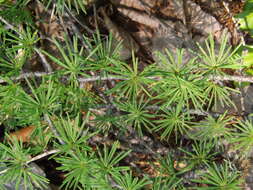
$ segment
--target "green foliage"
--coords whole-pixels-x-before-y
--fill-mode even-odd
[[[194,125],[195,130],[196,130],[192,136],[194,139],[203,140],[213,140],[216,144],[219,140],[224,139],[229,139],[232,135],[232,133],[233,129],[228,126],[229,124],[233,119],[233,117],[227,116],[226,117],[226,113],[225,113],[216,118],[215,118],[209,115],[206,120],[203,120]]]
[[[86,5],[88,1],[89,0],[73,0],[75,1],[67,0],[59,0],[55,1],[51,0],[42,0],[42,2],[46,4],[47,8],[48,7],[53,4],[55,5],[57,13],[62,15],[67,10],[65,9],[70,9],[74,8],[77,12],[79,15],[80,11],[86,13]]]
[[[143,127],[144,127],[149,131],[151,130],[149,129],[155,125],[149,120],[155,117],[150,113],[149,112],[147,109],[148,101],[144,102],[144,100],[142,96],[141,99],[138,101],[135,99],[129,102],[123,103],[119,103],[117,104],[120,110],[126,112],[127,114],[122,117],[125,118],[125,122],[129,125],[134,127],[133,128],[137,131],[140,136],[142,136]]]
[[[9,130],[19,124],[16,120],[17,115],[15,114],[19,113],[20,107],[20,105],[16,103],[18,102],[13,101],[13,98],[18,96],[19,95],[21,90],[22,90],[18,83],[14,83],[14,82],[7,78],[5,78],[7,82],[7,85],[0,85],[0,98],[1,100],[0,109],[1,107],[0,112],[1,123],[6,123],[10,128]]]
[[[173,190],[177,188],[179,189],[183,189],[182,187],[178,187],[181,185],[179,185],[182,180],[183,179],[178,179],[178,178],[174,176],[172,177],[167,178],[165,177],[156,177],[154,181],[152,186],[152,190]]]
[[[113,64],[112,73],[117,74],[120,78],[124,79],[113,88],[107,93],[115,93],[122,92],[118,95],[121,97],[127,97],[130,99],[135,99],[139,94],[144,93],[149,96],[151,96],[151,95],[148,91],[149,86],[153,83],[153,79],[148,78],[152,76],[152,72],[151,71],[152,67],[146,67],[143,71],[139,71],[138,61],[133,54],[132,61],[132,67],[129,65],[123,62],[119,61],[111,60]]]
[[[116,166],[120,161],[128,155],[131,151],[130,151],[123,153],[123,152],[116,154],[117,147],[120,145],[118,142],[115,142],[112,146],[111,150],[109,151],[107,147],[105,145],[102,151],[98,151],[99,159],[99,164],[98,164],[102,173],[106,175],[110,175],[117,176],[118,174],[118,172],[122,171],[129,170],[129,167],[120,166]]]
[[[177,174],[177,172],[175,168],[174,167],[174,159],[173,161],[170,154],[168,154],[165,156],[166,157],[159,160],[160,166],[158,170],[159,170],[161,174],[169,176],[176,176]]]
[[[246,45],[245,48],[248,52],[244,57],[244,61],[246,65],[247,64],[248,69],[245,71],[249,74],[252,75],[252,71],[253,59],[253,46],[249,45]]]
[[[55,125],[54,125],[57,132],[57,136],[54,138],[57,138],[60,143],[60,144],[57,145],[62,151],[67,153],[70,151],[78,151],[82,150],[86,151],[90,150],[90,148],[87,144],[87,140],[92,136],[95,134],[87,134],[87,129],[85,132],[85,124],[87,123],[87,119],[81,123],[80,122],[80,117],[76,116],[73,121],[68,117],[68,119],[66,120],[62,118],[57,121],[54,122]],[[88,119],[89,115],[88,113],[87,117]]]
[[[122,119],[124,119],[124,117],[120,117],[112,114],[113,113],[106,113],[105,115],[95,114],[95,118],[93,122],[98,130],[99,130],[103,133],[107,133],[112,129],[115,127],[119,128],[123,127],[122,131],[124,132],[125,129],[124,128],[126,124],[126,121]]]
[[[9,42],[12,44],[13,44],[11,48],[7,49],[7,51],[17,52],[18,50],[22,50],[24,51],[23,56],[26,57],[30,57],[32,53],[34,50],[34,46],[38,40],[39,40],[37,35],[37,31],[33,32],[32,33],[31,28],[28,27],[21,32],[19,32],[19,36],[15,35],[11,33],[8,33],[8,34],[10,37],[5,40]]]
[[[189,123],[190,118],[187,118],[186,113],[182,112],[178,106],[176,109],[166,110],[165,109],[163,110],[164,114],[161,114],[159,117],[162,119],[154,121],[156,122],[155,123],[159,124],[152,129],[155,131],[162,131],[161,134],[161,139],[167,139],[174,133],[177,142],[178,134],[183,135],[187,134],[189,129],[191,129],[190,122]]]
[[[209,164],[212,160],[213,161],[217,152],[214,151],[215,145],[212,141],[201,141],[199,142],[195,141],[195,142],[192,146],[192,150],[190,151],[185,150],[181,149],[180,150],[186,154],[186,158],[193,167],[194,167],[197,165]]]
[[[225,69],[242,69],[243,65],[237,64],[242,59],[237,53],[239,46],[233,49],[228,44],[228,39],[224,35],[218,50],[214,40],[210,35],[203,48],[199,44],[199,52],[185,64],[184,49],[177,50],[175,57],[168,49],[165,54],[158,52],[159,62],[145,67],[138,60],[133,53],[132,59],[125,63],[120,56],[121,44],[116,44],[111,34],[105,38],[97,31],[91,39],[85,37],[81,38],[74,35],[72,39],[66,37],[64,42],[53,40],[60,57],[49,54],[46,50],[41,50],[53,63],[59,65],[60,69],[51,73],[43,73],[49,76],[27,78],[22,75],[25,70],[25,64],[30,61],[39,40],[37,33],[29,23],[21,30],[16,30],[16,24],[24,22],[25,17],[18,16],[21,20],[16,23],[9,18],[18,8],[23,11],[30,0],[17,1],[14,9],[7,3],[10,13],[2,13],[4,18],[12,22],[13,27],[6,29],[5,25],[0,24],[0,41],[1,45],[0,54],[0,124],[6,128],[6,132],[15,131],[23,127],[32,125],[36,127],[32,140],[24,145],[20,142],[16,141],[9,143],[5,141],[0,142],[1,169],[6,167],[6,171],[0,171],[0,184],[12,182],[16,184],[16,190],[22,182],[28,189],[41,188],[48,183],[47,179],[34,173],[30,164],[36,155],[52,149],[57,150],[51,157],[59,164],[57,169],[65,175],[61,188],[65,189],[110,190],[114,189],[133,190],[150,189],[154,190],[181,189],[188,188],[191,183],[185,182],[184,178],[187,173],[208,166],[208,170],[196,183],[207,184],[196,189],[238,189],[240,182],[239,173],[228,164],[217,166],[215,157],[219,153],[220,142],[227,140],[235,145],[235,150],[249,151],[253,143],[251,139],[253,128],[250,121],[242,122],[237,125],[231,125],[233,118],[226,113],[213,117],[206,113],[219,105],[223,107],[234,105],[229,95],[237,91],[216,80],[214,75],[226,75]],[[168,140],[166,146],[171,146],[170,142],[191,143],[195,140],[190,150],[181,148],[181,158],[174,158],[171,153],[161,159],[159,153],[148,155],[158,162],[156,176],[150,177],[140,173],[137,168],[134,173],[135,161],[132,157],[138,150],[131,150],[123,151],[128,145],[121,146],[117,140],[122,138],[122,133],[128,137],[136,133],[142,138],[144,133],[156,142],[163,140]],[[65,0],[49,1],[43,2],[55,8],[59,16],[74,9],[78,13],[85,10],[86,1],[77,0],[73,1]],[[100,146],[109,142],[96,142],[96,138],[111,139],[111,134],[115,140],[111,145]],[[174,165],[182,161],[187,163],[186,167],[179,169]]]
[[[204,92],[209,99],[208,105],[208,109],[212,107],[212,103],[215,109],[218,107],[218,103],[219,104],[223,107],[227,106],[231,106],[235,107],[234,103],[233,102],[230,98],[230,92],[238,93],[240,92],[236,90],[228,87],[227,86],[223,87],[212,81],[208,81],[207,83],[207,87]]]
[[[120,57],[119,52],[122,47],[120,43],[115,45],[114,39],[111,32],[108,37],[104,37],[103,39],[99,31],[98,31],[93,35],[92,39],[90,39],[84,36],[84,41],[87,46],[88,46],[88,50],[89,52],[94,49],[97,49],[91,57],[93,61],[91,63],[92,70],[95,70],[102,73],[99,74],[102,76],[105,76],[111,71],[111,64],[112,60],[115,60],[116,62],[120,60]]]
[[[196,67],[195,59],[191,59],[187,64],[183,64],[183,55],[184,51],[183,50],[177,50],[177,59],[175,59],[171,53],[166,49],[166,56],[158,52],[157,54],[161,61],[162,65],[160,70],[161,76],[162,74],[163,80],[156,81],[154,88],[158,94],[157,99],[162,99],[164,102],[163,107],[167,107],[175,104],[179,107],[182,108],[186,106],[189,109],[191,103],[195,108],[201,109],[206,97],[204,96],[203,91],[203,80],[200,79],[201,75],[198,73],[193,73]]]
[[[238,46],[233,49],[229,46],[227,42],[229,37],[223,33],[219,50],[216,50],[215,40],[211,34],[205,42],[205,47],[201,47],[198,43],[199,50],[201,50],[197,54],[199,61],[198,68],[204,77],[211,77],[215,80],[215,75],[225,75],[225,69],[242,69],[243,65],[238,63],[242,60],[238,53],[240,46]],[[240,92],[236,90],[225,86],[221,86],[217,84],[217,81],[214,81],[208,80],[204,90],[204,96],[208,98],[208,110],[213,103],[216,109],[219,103],[223,108],[225,105],[230,106],[230,105],[235,106],[229,96],[231,92],[238,93]]]
[[[56,169],[62,170],[60,171],[69,172],[65,175],[66,177],[62,185],[63,186],[67,189],[72,188],[76,189],[80,189],[91,186],[92,182],[92,180],[97,180],[92,178],[98,173],[97,163],[96,165],[96,163],[97,159],[93,157],[93,155],[83,150],[82,151],[78,150],[74,151],[76,152],[70,151],[68,152],[66,156],[62,157],[57,157],[55,160],[63,166],[61,166]]]
[[[167,189],[167,188],[170,189],[176,188],[177,189],[184,189],[182,182],[183,178],[181,178],[181,175],[185,173],[188,169],[189,168],[182,169],[181,171],[177,171],[174,166],[174,161],[176,160],[173,160],[171,155],[169,154],[168,153],[165,157],[160,159],[159,162],[159,166],[158,170],[161,175],[160,177],[156,178],[154,182],[153,189],[160,187]]]
[[[140,179],[136,178],[138,177],[133,177],[132,172],[125,172],[116,176],[115,175],[113,176],[115,180],[119,185],[121,189],[126,190],[141,190],[145,185],[150,184],[150,180],[149,182],[146,178]]]
[[[240,28],[243,30],[245,30],[249,31],[252,36],[253,34],[253,15],[252,11],[253,7],[253,1],[251,0],[247,0],[244,7],[243,12],[237,15],[236,18],[238,18],[240,24]]]
[[[240,55],[237,55],[237,52],[240,46],[238,46],[232,50],[232,47],[227,45],[228,36],[223,33],[222,40],[218,52],[216,52],[215,47],[215,43],[214,39],[212,35],[209,36],[208,40],[205,41],[205,49],[199,45],[198,45],[200,52],[198,55],[200,62],[199,66],[203,73],[203,75],[223,75],[225,74],[223,70],[224,69],[238,69],[242,68],[242,65],[237,63],[241,60]]]
[[[2,0],[0,3],[1,10],[0,11],[0,16],[8,20],[12,23],[18,24],[25,23],[29,25],[32,25],[33,23],[33,19],[31,15],[30,11],[28,11],[26,7],[27,7],[28,3],[32,1],[30,0],[22,0],[16,1]]]
[[[216,164],[210,165],[209,164],[207,172],[201,175],[201,179],[197,180],[192,180],[195,182],[208,185],[208,187],[196,187],[196,189],[211,190],[239,190],[241,189],[242,181],[240,178],[240,173],[234,168],[227,163],[218,166]]]
[[[129,170],[129,167],[117,166],[122,159],[127,156],[130,151],[123,153],[116,154],[118,143],[114,143],[110,151],[108,149],[105,145],[103,150],[98,152],[98,157],[95,156],[91,151],[87,151],[80,147],[80,149],[75,149],[75,151],[70,150],[66,151],[66,157],[56,157],[55,160],[63,165],[57,169],[67,172],[66,177],[66,181],[65,179],[63,185],[66,189],[70,188],[85,189],[94,188],[107,189],[111,189],[109,182],[112,176],[122,184],[122,188],[134,188],[145,185],[146,183],[144,179],[138,182],[136,178],[132,179],[132,174],[128,174],[126,178],[122,178],[120,172],[127,170]]]
[[[44,151],[47,150],[50,145],[50,144],[52,141],[54,136],[52,131],[47,131],[47,127],[46,129],[47,125],[46,124],[42,124],[38,123],[35,127],[31,134],[31,136],[30,138],[33,145],[31,146],[31,150],[32,154],[36,155],[39,154]],[[46,131],[48,132],[46,134],[45,131]]]
[[[247,0],[245,3],[245,5],[243,11],[239,14],[236,17],[240,25],[240,29],[241,29],[249,33],[250,37],[253,38],[253,11],[252,13],[253,5],[253,1],[251,0]],[[246,55],[244,57],[244,61],[246,65],[248,65],[248,71],[251,75],[252,73],[252,68],[251,68],[253,64],[253,49],[252,45],[246,44],[245,43],[244,49],[248,51]]]
[[[75,115],[85,110],[86,110],[91,106],[97,103],[98,102],[98,98],[95,94],[91,92],[86,90],[85,88],[81,88],[73,86],[68,86],[60,84],[59,84],[57,88],[60,89],[61,89],[61,94],[60,101],[62,104],[62,108],[61,112],[65,114]]]
[[[60,43],[55,40],[55,44],[58,49],[60,52],[63,58],[63,60],[59,60],[59,59],[49,54],[45,51],[43,51],[49,58],[63,68],[61,72],[61,74],[69,77],[69,81],[71,86],[77,87],[79,86],[78,77],[81,76],[88,76],[84,71],[88,68],[86,68],[90,55],[91,57],[94,52],[96,52],[96,48],[91,52],[89,56],[85,57],[83,55],[83,48],[79,49],[77,41],[77,37],[73,37],[73,45],[71,45],[69,41],[66,38],[66,50],[60,44]]]
[[[40,189],[44,188],[48,182],[48,180],[43,176],[41,176],[37,174],[29,167],[29,163],[27,161],[29,160],[30,150],[25,148],[22,143],[17,141],[19,140],[15,139],[14,139],[11,144],[5,145],[1,143],[0,146],[1,159],[0,162],[1,162],[0,166],[5,168],[6,166],[7,170],[4,175],[2,173],[1,178],[1,179],[4,184],[7,183],[13,182],[15,184],[15,188],[16,190],[20,189],[20,185],[23,184],[24,188],[30,190],[34,189],[34,185]]]
[[[37,31],[33,32],[31,28],[29,27],[26,28],[19,32],[19,31],[15,30],[11,32],[6,32],[5,35],[4,41],[0,46],[1,61],[0,68],[4,70],[0,72],[3,74],[7,73],[5,72],[10,72],[10,74],[19,74],[23,66],[27,60],[27,59],[32,58],[31,57],[34,52],[35,45],[38,41],[39,39],[37,35]]]
[[[55,88],[55,86],[53,82],[49,79],[49,81],[42,79],[42,82],[39,87],[35,89],[29,81],[27,79],[27,84],[30,88],[31,94],[24,91],[25,90],[20,90],[20,95],[16,97],[12,97],[14,101],[20,105],[20,109],[24,110],[23,111],[19,113],[17,119],[21,120],[19,121],[25,120],[29,123],[36,123],[36,121],[39,121],[41,116],[43,116],[47,114],[52,114],[56,111],[60,109],[60,105],[58,101],[60,88]]]
[[[239,124],[234,125],[237,130],[233,134],[233,138],[231,139],[231,143],[233,143],[235,150],[239,150],[241,151],[241,155],[245,155],[246,156],[251,153],[252,149],[253,141],[252,136],[253,138],[253,125],[251,120],[248,120],[244,121],[239,122]]]
[[[6,52],[6,57],[0,57],[1,66],[0,64],[1,72],[3,72],[7,76],[11,76],[19,74],[22,69],[23,66],[25,62],[21,60],[16,58],[16,53],[14,52]]]

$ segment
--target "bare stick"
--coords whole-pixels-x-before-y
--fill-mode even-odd
[[[90,34],[93,34],[95,32],[93,31],[88,27],[79,21],[72,13],[66,5],[65,8],[67,15],[66,13],[67,18],[71,17],[73,19],[82,27]],[[70,18],[69,20],[71,20]]]
[[[57,131],[50,118],[47,113],[46,115],[45,113],[44,118],[46,122],[47,122],[53,133],[56,137],[59,137],[59,133]],[[66,143],[59,138],[58,141],[59,139],[60,144],[64,145]]]
[[[53,72],[49,73],[45,72],[31,72],[27,73],[24,73],[20,75],[17,77],[11,77],[10,80],[14,81],[18,81],[26,78],[37,77],[42,77],[48,75],[53,74]],[[8,81],[4,79],[0,79],[0,84],[3,83],[7,82]]]
[[[218,81],[229,81],[242,82],[246,82],[253,83],[253,77],[251,76],[233,76],[229,75],[225,76],[211,75],[209,78],[209,80]],[[130,80],[128,79],[123,77],[111,75],[105,77],[97,76],[90,77],[84,78],[80,78],[77,80],[81,83],[93,82],[97,81],[116,80]],[[46,75],[50,75],[55,73],[53,72],[48,72],[50,73],[44,72],[32,72],[30,73],[24,73],[20,75],[17,77],[11,77],[10,79],[14,81],[16,81],[21,80],[25,78],[36,77],[42,77]],[[158,81],[162,79],[162,77],[148,77],[146,78],[156,80]],[[0,84],[3,83],[7,82],[6,80],[2,79],[0,79]],[[63,77],[66,78],[68,77]]]
[[[209,77],[210,80],[219,81],[229,81],[242,82],[246,82],[253,83],[253,77],[251,76],[227,76],[229,75],[225,76],[217,76],[213,75]]]
[[[7,27],[16,32],[19,34],[21,33],[14,27],[16,26],[14,26],[7,21],[1,16],[0,17],[0,21],[4,23]]]
[[[26,164],[28,164],[35,161],[45,157],[52,154],[59,152],[61,150],[55,149],[53,150],[47,151],[34,157],[26,162]],[[1,171],[0,174],[1,175],[7,172],[9,169],[8,168],[6,169]]]
[[[93,76],[95,77],[84,78],[80,78],[77,80],[81,83],[93,82],[98,81],[115,80],[127,80],[126,78],[115,76],[102,77],[100,76]],[[37,77],[42,77],[48,75],[54,74],[54,72],[30,72],[28,73],[24,73],[20,75],[17,77],[11,77],[10,79],[13,81],[18,81],[26,78]],[[3,83],[7,82],[8,81],[4,79],[0,79],[0,84]],[[66,78],[68,77],[63,77]]]
[[[43,55],[39,49],[35,48],[36,53],[38,54],[42,62],[42,64],[46,72],[51,72],[49,73],[53,72],[53,70],[51,66],[47,61],[45,56]]]
[[[127,80],[126,78],[114,76],[103,77],[97,76],[93,76],[95,77],[85,78],[80,78],[77,80],[81,83],[84,83],[98,81],[114,80]]]
[[[28,164],[32,162],[38,160],[47,156],[55,153],[60,152],[60,150],[59,149],[55,149],[53,150],[47,151],[34,157],[25,163]]]

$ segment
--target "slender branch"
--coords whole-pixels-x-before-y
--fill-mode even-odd
[[[211,75],[209,78],[209,80],[220,81],[229,81],[242,82],[246,82],[253,83],[253,77],[251,76],[233,76],[229,75],[225,76]],[[95,76],[84,78],[80,78],[77,80],[81,83],[93,82],[97,81],[124,80],[128,80],[128,79],[123,77],[112,75],[108,75],[110,76],[103,77],[99,76]],[[21,80],[25,78],[36,77],[42,77],[48,75],[54,74],[54,72],[30,72],[28,73],[24,73],[20,75],[17,77],[11,77],[10,79],[14,81],[16,81]],[[146,78],[156,80],[158,81],[162,79],[162,77],[148,77]],[[0,79],[0,84],[3,83],[7,82],[6,80],[2,79]],[[66,76],[65,78],[67,78]]]
[[[47,122],[53,133],[56,137],[59,137],[60,136],[52,122],[49,116],[47,115],[49,114],[45,114],[44,117],[45,121]],[[59,138],[58,139],[60,143],[60,144],[64,145],[66,143]]]
[[[45,157],[52,154],[56,153],[60,151],[59,149],[55,149],[53,150],[47,151],[34,157],[26,162],[26,164],[28,164],[35,161]],[[7,172],[9,170],[7,167],[7,169],[0,171],[0,175],[1,175]]]
[[[20,75],[17,77],[11,77],[10,80],[14,81],[18,81],[26,78],[37,77],[42,77],[48,75],[53,74],[53,72],[49,73],[43,72],[31,72],[27,73],[24,73]],[[4,79],[0,79],[0,84],[3,83],[7,82],[8,81]]]
[[[0,21],[4,23],[8,28],[18,33],[19,34],[21,33],[14,27],[16,26],[14,26],[7,21],[1,16],[0,17]]]
[[[83,28],[90,34],[94,34],[94,31],[92,30],[87,26],[80,22],[79,19],[76,18],[72,13],[66,5],[65,7],[66,13],[65,13],[67,18],[70,20],[74,19],[79,25]],[[71,22],[73,23],[72,20]],[[72,19],[69,19],[70,18]]]
[[[42,64],[46,72],[53,72],[53,70],[51,66],[46,59],[46,58],[41,52],[39,49],[35,48],[36,53],[38,54],[42,62]]]
[[[61,151],[59,149],[55,149],[53,150],[47,151],[34,157],[25,163],[28,164],[35,161],[45,157],[52,154],[59,152]]]
[[[0,176],[1,175],[7,172],[9,169],[8,168],[3,170],[0,172]]]
[[[77,80],[81,83],[93,82],[98,81],[115,80],[127,80],[126,78],[115,76],[102,77],[100,76],[92,76],[94,77],[84,78],[80,78]],[[41,77],[49,75],[54,74],[54,72],[30,72],[28,73],[24,73],[20,75],[17,77],[13,77],[9,78],[13,81],[16,81],[21,80],[26,78],[37,77]],[[4,79],[0,79],[0,84],[3,83],[7,82],[8,81]]]
[[[202,116],[206,116],[210,115],[211,116],[216,117],[220,114],[217,113],[206,111],[196,109],[192,109],[188,110],[184,109],[183,112],[189,111],[188,112],[191,114],[193,114]],[[146,108],[150,110],[160,110],[161,108],[160,106],[156,106],[152,105],[153,106],[147,106]],[[165,107],[166,110],[168,110],[172,109],[172,107]]]
[[[93,82],[97,81],[101,81],[114,80],[127,80],[126,78],[115,76],[102,77],[100,76],[92,76],[94,77],[86,78],[80,78],[77,80],[81,83]]]
[[[212,76],[208,77],[211,79],[209,80],[222,81],[229,81],[242,82],[246,82],[253,83],[253,77],[251,76],[230,76],[226,75],[228,76]]]

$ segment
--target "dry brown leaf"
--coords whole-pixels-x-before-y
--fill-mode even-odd
[[[35,128],[35,126],[30,126],[23,128],[17,131],[10,133],[8,139],[6,140],[11,141],[14,139],[16,139],[23,142],[30,142],[30,139],[31,135]]]

